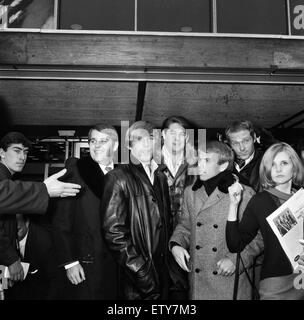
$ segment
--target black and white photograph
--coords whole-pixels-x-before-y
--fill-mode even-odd
[[[274,219],[274,223],[282,236],[283,236],[297,224],[297,220],[296,219],[292,213],[289,208],[286,208],[281,214]]]
[[[304,0],[0,0],[0,303],[7,301],[104,301],[103,315],[114,318],[119,315],[141,317],[147,314],[199,314],[196,301],[233,300],[304,300],[304,290],[294,286],[295,270],[278,237],[286,240],[295,229],[302,231],[295,235],[303,240],[302,221],[289,205],[273,221],[275,228],[270,227],[267,218],[282,206],[304,186]],[[151,302],[126,309],[123,303]],[[304,255],[299,254],[298,265],[304,267]]]

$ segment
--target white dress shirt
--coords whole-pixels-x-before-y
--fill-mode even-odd
[[[151,183],[153,186],[154,180],[154,173],[158,167],[157,163],[152,159],[150,163],[151,164],[147,164],[141,163]]]
[[[106,170],[106,168],[111,168],[111,171],[114,167],[114,163],[113,162],[107,165],[104,165],[100,163],[99,164],[99,165],[101,169],[105,175],[110,171]]]
[[[235,163],[235,167],[238,172],[239,172],[244,168],[245,168],[245,167],[254,157],[255,152],[253,152],[253,153],[250,157],[245,160],[245,162],[244,166],[243,165],[241,169],[237,163]]]
[[[163,156],[164,158],[164,162],[171,173],[173,177],[175,177],[177,173],[179,168],[183,163],[184,159],[183,154],[182,152],[181,155],[177,157],[176,166],[173,166],[172,157],[172,156],[169,152],[165,146],[163,146],[162,151]]]

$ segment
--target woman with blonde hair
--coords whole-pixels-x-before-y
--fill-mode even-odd
[[[238,206],[242,196],[240,187],[237,183],[230,187],[229,191],[230,195],[230,204],[227,224],[226,227],[226,238],[228,247],[231,252],[241,252],[244,248],[256,235],[260,229],[263,238],[265,255],[262,266],[259,290],[261,300],[287,300],[304,299],[304,289],[295,289],[294,285],[294,278],[298,275],[293,273],[293,269],[276,236],[267,221],[266,218],[291,197],[298,187],[303,186],[304,176],[304,169],[301,161],[294,149],[286,143],[281,142],[272,145],[268,148],[263,157],[260,166],[259,175],[263,191],[253,196],[246,208],[241,221],[237,223],[237,216]]]

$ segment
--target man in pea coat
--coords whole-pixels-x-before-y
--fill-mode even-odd
[[[198,167],[199,177],[193,186],[187,187],[185,191],[183,206],[183,214],[170,240],[170,247],[173,255],[177,262],[185,271],[189,272],[190,292],[190,299],[228,300],[233,298],[236,263],[236,254],[231,254],[226,246],[225,229],[229,204],[228,188],[234,181],[231,171],[233,164],[233,152],[226,144],[216,141],[207,143],[207,151],[199,151]],[[251,299],[251,286],[242,268],[240,268],[240,274],[237,299]],[[251,266],[254,256],[260,252],[260,246],[255,244],[243,250],[242,257],[247,269]],[[250,187],[243,186],[244,190],[242,203],[239,211],[241,215],[254,192]]]

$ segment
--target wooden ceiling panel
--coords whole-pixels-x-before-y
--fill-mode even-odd
[[[60,81],[16,80],[0,80],[0,101],[1,113],[7,115],[12,122],[11,125],[66,125],[85,126],[94,124],[98,122],[103,123],[110,123],[114,125],[120,125],[120,120],[134,120],[135,116],[137,93],[137,83],[78,81]]]
[[[182,115],[188,118],[202,128],[224,128],[230,123],[235,120],[242,119],[248,119],[257,125],[267,128],[277,125],[277,124],[304,109],[303,103],[304,99],[304,86],[298,86],[271,85],[225,84],[213,84],[157,83],[150,83],[147,87],[143,118],[151,121],[160,126],[162,121],[167,117],[171,115]],[[303,128],[304,124],[299,125]]]

